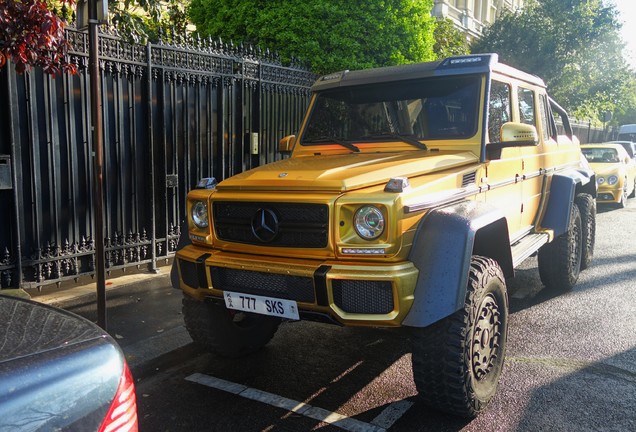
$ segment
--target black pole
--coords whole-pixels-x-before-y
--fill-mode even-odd
[[[105,279],[104,238],[103,191],[103,128],[101,112],[102,100],[101,102],[98,39],[97,0],[88,0],[89,32],[89,62],[91,105],[92,142],[94,197],[95,237],[96,265],[95,270],[96,274],[97,312],[97,323],[102,329],[107,330]]]

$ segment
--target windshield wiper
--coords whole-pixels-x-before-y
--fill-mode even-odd
[[[413,139],[414,135],[410,134],[398,134],[393,132],[385,131],[374,133],[361,138],[391,138],[396,139],[414,146],[418,148],[424,150],[428,150],[427,146],[423,143],[414,138]]]
[[[305,141],[305,143],[325,143],[332,142],[340,145],[354,152],[360,152],[360,149],[352,143],[343,139],[338,137],[325,136],[321,136],[316,138],[309,141]]]

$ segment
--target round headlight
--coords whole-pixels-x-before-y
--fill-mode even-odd
[[[354,227],[359,236],[367,240],[371,240],[377,238],[383,233],[385,225],[385,220],[381,211],[377,208],[373,206],[365,206],[356,211],[354,218]]]
[[[192,207],[191,215],[194,223],[198,228],[207,228],[209,224],[208,219],[207,203],[201,201],[197,201]]]
[[[608,183],[609,185],[613,185],[617,183],[618,181],[618,177],[614,175],[608,177]]]
[[[605,178],[603,177],[598,177],[597,182],[597,184],[601,185],[601,184],[605,183]]]

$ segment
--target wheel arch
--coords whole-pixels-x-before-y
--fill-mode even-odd
[[[540,222],[541,227],[553,230],[555,238],[566,232],[569,224],[570,212],[571,207],[574,203],[575,196],[580,193],[585,193],[589,194],[595,199],[597,195],[597,187],[594,171],[584,168],[580,169],[571,169],[556,173],[551,176],[550,187],[550,191],[546,209]]]
[[[419,271],[412,307],[402,324],[406,326],[425,327],[454,313],[463,306],[466,294],[471,255],[479,255],[491,258],[497,261],[506,277],[511,277],[514,272],[506,219],[498,209],[485,203],[474,201],[465,201],[460,203],[429,211],[420,221],[409,256],[409,259]]]
[[[188,245],[192,244],[189,236],[188,225],[187,221],[183,221],[180,226],[180,233],[177,245],[176,246],[175,253]],[[181,290],[180,279],[180,274],[179,270],[178,259],[175,254],[172,264],[171,268],[170,273],[171,284],[174,289]]]

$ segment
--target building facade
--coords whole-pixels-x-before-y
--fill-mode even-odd
[[[506,9],[513,10],[519,9],[523,6],[524,0],[435,0],[433,9],[431,13],[435,17],[451,19],[459,29],[465,32],[469,40],[479,37],[482,33],[483,28],[495,21],[498,16]]]

